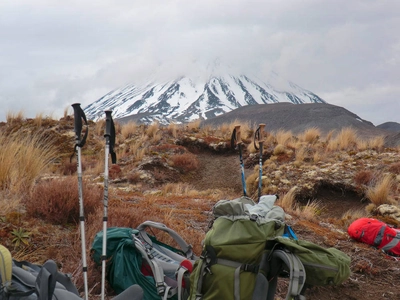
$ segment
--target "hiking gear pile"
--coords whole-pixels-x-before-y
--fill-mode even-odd
[[[137,284],[143,288],[144,295],[144,299],[186,299],[188,294],[189,284],[189,276],[193,264],[198,257],[193,254],[192,246],[187,243],[173,230],[160,223],[148,221],[139,225],[137,229],[112,227],[107,229],[107,280],[116,293],[120,293],[132,285]],[[156,239],[154,235],[147,234],[146,229],[157,229],[165,232],[171,236],[174,241],[178,244],[179,249],[173,247],[162,243]],[[92,247],[91,254],[93,260],[100,265],[101,259],[103,232],[102,231],[96,234]]]
[[[43,266],[34,264],[24,261],[17,261],[11,258],[10,251],[0,244],[0,280],[1,284],[0,291],[0,299],[19,300],[46,300],[50,299],[67,300],[80,300],[78,290],[72,282],[70,275],[59,272],[56,263],[52,260],[46,261]]]
[[[354,239],[358,241],[362,242],[380,249],[386,253],[390,255],[400,256],[400,230],[392,228],[385,223],[379,220],[371,218],[360,218],[353,222],[348,228],[348,234]]]
[[[214,206],[213,211],[215,219],[211,228],[206,235],[202,254],[195,264],[191,277],[190,300],[233,299],[274,299],[278,277],[289,277],[289,284],[286,299],[305,299],[304,293],[307,287],[314,285],[325,285],[340,284],[350,276],[350,258],[342,252],[334,248],[326,249],[312,243],[284,237],[285,229],[284,218],[285,214],[281,207],[273,205],[277,196],[270,195],[261,197],[258,204],[254,203],[251,198],[243,197],[233,200],[221,200]]]

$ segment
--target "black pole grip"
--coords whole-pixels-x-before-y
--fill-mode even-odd
[[[74,110],[74,129],[76,136],[77,139],[80,140],[80,138],[82,130],[82,119],[80,103],[73,103],[72,106]]]
[[[105,111],[106,116],[106,120],[105,137],[109,136],[108,137],[112,136],[111,135],[112,119],[112,111],[110,110],[106,110],[108,111]]]
[[[109,148],[112,160],[112,163],[115,164],[116,162],[116,153],[114,152],[115,138],[115,128],[114,123],[112,117],[112,112],[111,110],[107,110],[106,112],[105,110],[106,118],[106,125],[104,137],[109,139]]]

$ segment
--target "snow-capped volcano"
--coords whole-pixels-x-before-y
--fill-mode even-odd
[[[288,81],[284,89],[275,87],[257,78],[244,75],[214,75],[205,80],[199,79],[194,80],[188,77],[181,77],[176,80],[167,81],[162,83],[153,82],[142,86],[129,85],[111,92],[84,108],[87,118],[95,120],[103,118],[105,110],[113,110],[113,119],[119,119],[130,116],[135,116],[135,120],[145,123],[150,123],[156,120],[162,124],[186,122],[198,119],[208,119],[247,105],[289,102],[296,104],[309,103],[326,103],[315,94]]]

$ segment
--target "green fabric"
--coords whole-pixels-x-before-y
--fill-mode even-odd
[[[261,218],[255,221],[250,219],[249,213],[244,204],[253,203],[249,198],[244,197],[233,200],[222,200],[217,203],[213,210],[214,214],[216,218],[211,229],[207,233],[204,242],[204,248],[209,245],[213,247],[218,258],[233,261],[243,264],[259,265],[265,246],[267,240],[278,235],[283,235],[284,229],[284,214],[283,210],[274,208],[274,215],[279,216],[277,219]],[[227,266],[220,264],[215,264],[210,267],[211,274],[205,270],[203,275],[204,260],[198,260],[195,264],[191,277],[190,300],[195,300],[198,281],[203,280],[201,292],[204,300],[234,299],[234,275],[236,268]],[[240,271],[240,299],[251,299],[255,285],[256,273]]]
[[[139,232],[137,230],[129,228],[107,228],[107,280],[116,293],[120,293],[132,285],[137,284],[141,286],[144,292],[144,300],[160,300],[161,298],[157,293],[153,277],[149,276],[144,276],[141,271],[142,259],[141,255],[136,249],[131,235]],[[96,234],[91,250],[91,255],[96,264],[101,265],[102,246],[103,238],[103,233],[102,231]]]
[[[306,283],[313,286],[336,285],[340,284],[349,278],[351,272],[350,267],[351,258],[343,252],[335,248],[324,248],[311,242],[302,240],[295,240],[283,237],[275,237],[269,244],[271,248],[277,243],[282,245],[301,259],[306,271]]]

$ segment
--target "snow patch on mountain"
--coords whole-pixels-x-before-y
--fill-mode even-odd
[[[217,116],[243,106],[250,105],[284,102],[290,102],[295,104],[312,103],[325,103],[325,101],[312,92],[306,90],[291,82],[287,82],[284,89],[275,88],[271,82],[277,82],[280,78],[274,73],[267,84],[260,79],[243,75],[221,75],[217,71],[206,80],[200,80],[200,76],[194,80],[188,77],[181,77],[175,80],[169,80],[162,82],[151,82],[142,86],[128,85],[110,92],[83,109],[89,119],[97,120],[103,118],[105,110],[112,110],[114,119],[122,118],[135,115],[140,117],[139,121],[146,123],[158,121],[162,124],[188,122],[199,118],[206,119]]]

